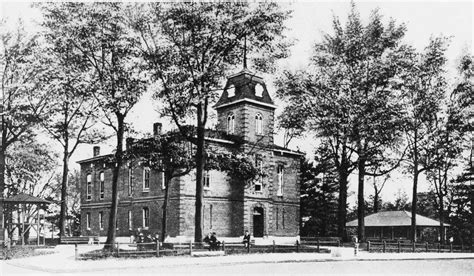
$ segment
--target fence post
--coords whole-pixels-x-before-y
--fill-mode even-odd
[[[438,253],[442,252],[441,251],[441,245],[442,244],[438,243]]]
[[[296,239],[296,248],[297,254],[299,252],[300,246],[298,239],[297,241]]]
[[[383,253],[387,252],[386,251],[386,242],[384,239],[383,244]]]
[[[337,246],[340,247],[341,245],[341,241],[339,239],[337,242]]]
[[[398,253],[401,253],[401,244],[399,240],[397,243],[398,249]]]
[[[276,251],[276,244],[274,239],[273,241],[273,245],[272,252],[275,253]]]
[[[250,253],[251,242],[249,242],[248,245],[247,249],[247,253]]]
[[[117,257],[119,257],[119,253],[120,255],[119,250],[119,243],[118,242],[116,243],[117,247]]]
[[[156,256],[159,257],[160,255],[159,251],[160,249],[160,244],[159,240],[156,240]]]
[[[453,245],[454,244],[450,243],[450,251],[452,254],[453,250]]]
[[[190,255],[192,255],[193,247],[193,245],[192,240],[189,244]]]
[[[75,243],[75,260],[78,260],[78,245],[79,244]]]
[[[317,252],[320,253],[320,241],[318,237],[317,242]]]
[[[415,252],[416,250],[416,242],[413,242],[412,245],[412,251]]]
[[[368,241],[367,244],[367,250],[370,254],[370,246],[371,248],[370,243],[372,242]]]
[[[223,241],[222,244],[222,249],[224,252],[225,255],[225,241]]]
[[[429,251],[428,245],[429,246],[428,242],[425,243],[426,251],[426,252],[430,252]]]
[[[464,250],[463,243],[461,243],[461,252],[465,251]]]

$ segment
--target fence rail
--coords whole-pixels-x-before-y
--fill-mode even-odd
[[[455,245],[451,244],[447,245],[443,245],[439,243],[424,243],[400,242],[393,242],[379,241],[381,242],[367,241],[367,252],[384,252],[382,253],[390,252],[399,252],[397,253],[406,252],[439,252],[437,253],[446,252],[469,252],[469,247],[461,245]]]
[[[91,259],[107,257],[122,257],[126,258],[141,257],[154,257],[184,255],[191,255],[195,252],[204,252],[212,250],[204,243],[160,243],[154,242],[152,243],[115,243],[113,250],[105,250],[101,248],[97,248],[94,250],[90,250],[92,245],[84,244],[75,244],[75,259]],[[322,246],[338,246],[337,242],[320,241],[312,242],[306,242],[301,243],[297,241],[293,244],[278,244],[274,241],[269,245],[255,245],[255,241],[251,241],[249,245],[237,242],[225,242],[224,240],[216,250],[224,253],[222,254],[237,254],[260,253],[277,253],[300,252],[328,252],[330,251]]]

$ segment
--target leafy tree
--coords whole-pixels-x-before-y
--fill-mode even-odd
[[[123,141],[126,128],[125,120],[129,112],[144,92],[147,84],[147,78],[138,47],[140,41],[130,27],[129,14],[135,12],[134,8],[121,3],[71,3],[49,4],[43,9],[46,19],[46,24],[56,35],[68,38],[65,45],[72,45],[73,49],[83,55],[81,60],[90,70],[88,80],[91,84],[96,84],[92,94],[97,102],[105,124],[115,131],[116,143],[114,158],[115,166],[113,171],[112,188],[112,200],[107,237],[104,249],[112,249],[114,244],[116,232],[116,221],[118,201],[118,184],[119,170],[123,163]]]
[[[51,76],[49,82],[53,84],[51,89],[48,91],[49,99],[47,108],[49,116],[42,122],[42,125],[47,132],[63,149],[62,163],[61,208],[59,219],[60,238],[65,235],[66,210],[68,203],[66,202],[68,186],[69,166],[69,161],[80,144],[85,143],[95,143],[105,137],[98,132],[93,127],[97,122],[96,118],[97,104],[92,96],[92,91],[93,85],[88,79],[89,69],[85,60],[81,52],[72,45],[70,38],[55,30],[54,23],[47,21],[45,25],[50,31],[46,33],[46,38],[49,43],[47,51],[52,69]]]
[[[408,196],[404,191],[398,190],[396,194],[394,194],[395,197],[393,202],[387,202],[383,204],[382,209],[385,211],[400,211],[404,210],[406,211],[410,210],[411,202],[410,204]]]
[[[160,87],[155,96],[164,100],[165,104],[164,114],[171,117],[183,136],[196,146],[195,162],[196,166],[195,241],[202,241],[202,231],[203,169],[206,162],[205,139],[209,108],[216,100],[224,78],[242,59],[244,38],[247,42],[247,51],[254,54],[251,59],[256,69],[267,71],[272,69],[275,60],[286,56],[288,44],[282,41],[284,28],[283,23],[289,14],[280,10],[276,3],[261,3],[254,5],[243,3],[184,3],[162,4],[154,3],[145,7],[145,11],[139,14],[139,18],[134,18],[135,26],[143,40],[143,53],[153,73],[153,77],[159,83]],[[190,119],[196,120],[192,132],[187,132],[185,128]]]
[[[301,206],[301,216],[307,220],[302,226],[301,234],[307,236],[311,235],[316,236],[330,236],[335,234],[337,230],[337,209],[338,203],[336,195],[338,190],[337,183],[337,174],[334,167],[330,153],[328,148],[319,148],[316,154],[316,166],[307,161],[302,163]]]
[[[8,30],[0,21],[0,50],[0,73],[2,100],[0,109],[1,117],[0,168],[0,198],[4,197],[6,170],[6,157],[15,153],[12,149],[16,144],[34,135],[33,126],[37,125],[44,113],[48,98],[44,92],[49,88],[46,81],[49,69],[42,53],[42,48],[39,36],[32,36],[27,33],[21,21],[19,21],[14,31]],[[0,206],[0,212],[1,214],[4,206]]]
[[[359,14],[353,4],[344,29],[336,17],[333,21],[333,34],[326,34],[322,42],[315,44],[310,69],[306,72],[294,74],[286,72],[278,94],[293,106],[301,105],[311,110],[311,116],[306,117],[308,129],[314,131],[318,136],[329,140],[333,148],[334,160],[339,171],[340,191],[340,229],[343,229],[344,212],[347,189],[347,177],[356,166],[358,173],[358,233],[360,241],[365,239],[364,215],[365,211],[364,196],[364,180],[367,175],[384,175],[397,166],[397,162],[390,168],[382,170],[374,174],[367,169],[388,159],[383,153],[398,144],[402,123],[400,119],[402,110],[398,100],[398,90],[393,82],[406,64],[405,59],[410,57],[410,48],[400,44],[406,30],[403,25],[398,26],[392,19],[386,27],[382,23],[382,17],[377,10],[373,11],[366,26],[362,25]],[[301,84],[294,84],[296,79]]]
[[[130,141],[132,145],[130,145],[127,155],[127,159],[137,159],[141,160],[151,169],[163,172],[164,177],[165,195],[162,208],[162,222],[161,241],[164,242],[167,231],[167,215],[170,187],[173,179],[186,175],[194,168],[194,161],[192,157],[193,152],[190,144],[176,133],[169,133],[171,134],[157,136],[153,138],[145,139],[135,142]]]
[[[386,175],[383,179],[382,181],[377,181],[377,177],[373,175],[373,180],[372,185],[374,189],[374,194],[372,195],[371,196],[373,204],[372,203],[373,208],[372,211],[373,213],[377,213],[382,205],[382,201],[380,197],[380,194],[385,186],[385,185],[387,181],[390,177],[389,175]]]
[[[6,194],[10,197],[21,193],[43,198],[48,198],[58,190],[58,186],[54,179],[57,162],[57,154],[51,150],[48,145],[37,142],[35,137],[31,137],[17,142],[11,145],[11,150],[7,153],[6,160]],[[26,222],[32,222],[35,217],[33,215],[36,210],[36,206],[32,205],[26,205],[24,211]],[[6,221],[13,219],[9,215],[11,210],[6,210]],[[13,227],[8,230],[8,235],[12,235]],[[27,241],[29,231],[25,237]],[[5,205],[11,207],[13,206]]]
[[[441,101],[444,97],[446,86],[445,72],[443,68],[446,62],[445,52],[446,50],[446,39],[442,37],[438,38],[433,38],[422,54],[412,53],[412,57],[408,61],[413,65],[406,68],[405,72],[401,75],[400,80],[402,91],[402,96],[405,113],[405,127],[404,131],[407,148],[407,169],[412,174],[413,182],[413,189],[412,196],[414,204],[412,204],[412,227],[411,225],[412,240],[415,240],[415,236],[417,201],[417,197],[418,182],[420,174],[433,167],[430,148],[436,134],[434,130],[437,116],[441,109]]]

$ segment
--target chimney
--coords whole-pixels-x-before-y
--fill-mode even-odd
[[[132,149],[131,148],[132,144],[134,143],[134,139],[130,137],[128,138],[126,138],[126,150]]]
[[[100,154],[100,146],[94,146],[93,149],[93,157],[99,156]]]
[[[158,122],[153,124],[153,136],[156,136],[154,137],[161,135],[162,125],[163,124]]]

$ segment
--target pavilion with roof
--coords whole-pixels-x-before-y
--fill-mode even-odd
[[[4,227],[6,231],[5,240],[12,240],[14,233],[18,233],[19,242],[24,246],[27,242],[25,239],[25,234],[30,230],[34,230],[36,233],[36,245],[40,245],[40,238],[41,234],[44,229],[40,213],[40,210],[45,210],[51,202],[41,198],[26,194],[22,193],[3,199],[4,215],[4,219],[5,223]],[[10,245],[9,241],[7,244]]]
[[[391,240],[409,240],[411,231],[411,213],[406,211],[384,211],[365,216],[365,224],[366,238],[369,240],[382,240],[386,239]],[[437,240],[440,234],[440,222],[436,220],[417,214],[416,217],[416,240],[421,241],[433,241]],[[346,226],[350,229],[357,228],[358,224],[357,219],[347,223]],[[445,228],[451,225],[444,223]]]

